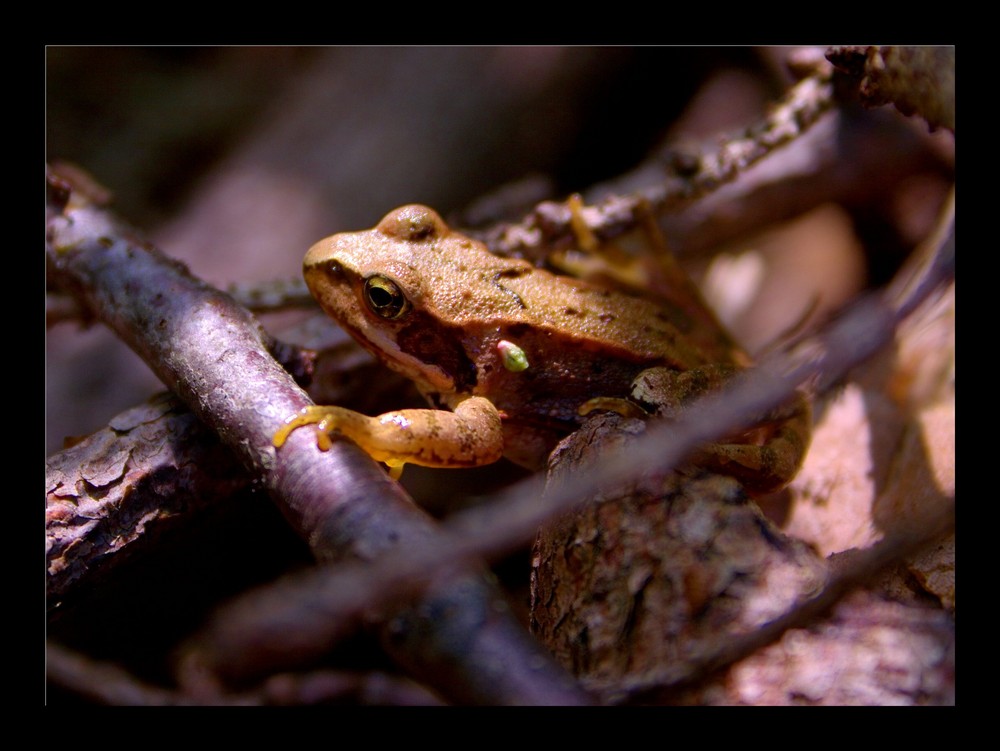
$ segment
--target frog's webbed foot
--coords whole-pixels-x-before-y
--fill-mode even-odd
[[[375,459],[389,465],[393,477],[398,477],[406,463],[435,467],[468,467],[496,462],[503,454],[503,438],[499,412],[489,400],[479,397],[471,397],[458,404],[453,412],[431,409],[414,409],[394,411],[371,417],[337,406],[309,406],[290,419],[276,433],[273,439],[275,447],[282,446],[292,431],[307,425],[316,425],[318,446],[323,451],[330,449],[332,435],[341,434],[351,439]]]
[[[731,476],[740,481],[749,492],[760,494],[776,491],[793,479],[801,464],[809,444],[811,429],[811,412],[808,402],[801,396],[790,404],[763,417],[752,428],[722,441],[705,445],[694,454],[692,462],[707,469]],[[640,374],[633,384],[632,398],[650,411],[665,419],[675,419],[686,403],[703,394],[720,388],[739,370],[731,365],[713,364],[682,372],[666,368],[652,368]]]

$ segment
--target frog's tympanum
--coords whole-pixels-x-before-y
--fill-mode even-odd
[[[554,443],[580,425],[583,413],[604,408],[632,415],[673,414],[686,399],[719,385],[733,372],[751,363],[723,332],[690,331],[695,324],[681,310],[534,267],[527,261],[495,257],[483,244],[451,230],[431,208],[411,204],[392,211],[373,230],[338,234],[314,244],[303,261],[306,282],[323,309],[384,363],[413,381],[436,409],[401,410],[370,418],[340,407],[310,407],[290,419],[273,440],[277,447],[298,427],[316,423],[320,448],[329,448],[331,433],[344,434],[394,469],[408,463],[440,467],[478,466],[506,457],[529,468],[543,467]],[[779,416],[700,452],[698,461],[741,480],[750,491],[765,492],[787,483],[797,470],[808,441],[809,410],[802,399]]]

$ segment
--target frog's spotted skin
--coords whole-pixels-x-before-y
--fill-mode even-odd
[[[438,410],[409,410],[376,418],[346,417],[342,408],[312,407],[293,419],[274,439],[279,446],[292,429],[315,422],[322,433],[343,432],[391,467],[409,462],[433,466],[466,466],[494,461],[502,454],[528,467],[542,467],[553,444],[579,424],[581,407],[628,401],[636,377],[650,369],[684,372],[722,366],[733,370],[748,359],[737,349],[707,356],[677,326],[684,318],[652,302],[535,268],[525,261],[495,257],[482,244],[449,229],[437,213],[425,206],[407,205],[388,214],[373,230],[333,235],[312,246],[304,260],[305,281],[322,308],[383,362],[412,380],[434,405],[457,412],[444,421]],[[742,445],[739,452],[725,454],[725,462],[760,464],[743,456],[747,449],[758,454],[763,447]],[[467,414],[474,429],[457,429]],[[801,456],[791,458],[792,474]]]

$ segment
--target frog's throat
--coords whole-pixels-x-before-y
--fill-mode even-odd
[[[428,363],[402,350],[394,339],[377,328],[362,331],[350,330],[352,335],[361,345],[392,370],[415,382],[420,389],[443,393],[454,393],[456,389],[456,381],[446,370],[432,363]]]

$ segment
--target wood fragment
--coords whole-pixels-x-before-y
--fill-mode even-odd
[[[832,48],[827,55],[843,79],[839,84],[846,88],[851,87],[865,106],[874,107],[892,103],[905,115],[917,114],[924,118],[932,129],[943,127],[955,132],[955,48],[951,46],[843,46]]]

